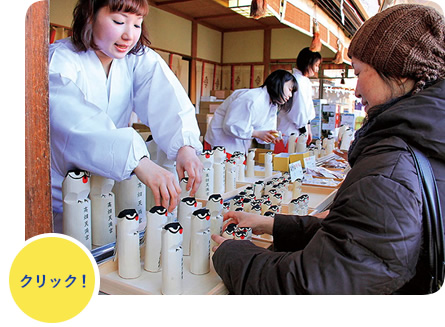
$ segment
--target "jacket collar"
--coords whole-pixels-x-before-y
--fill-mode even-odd
[[[445,80],[443,80],[414,95],[404,98],[403,97],[394,103],[385,105],[356,132],[356,139],[351,146],[348,159],[351,166],[367,147],[385,138],[396,136],[402,139],[406,142],[418,148],[429,156],[445,161],[445,146],[443,126],[445,126]]]

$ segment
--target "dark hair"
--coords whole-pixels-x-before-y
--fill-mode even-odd
[[[306,47],[301,50],[298,55],[296,61],[297,69],[301,71],[304,76],[307,72],[308,74],[309,69],[313,67],[317,62],[322,60],[321,54],[318,52],[314,52],[309,49],[309,47]]]
[[[287,71],[279,69],[271,73],[266,79],[261,87],[267,86],[266,87],[272,103],[277,104],[280,110],[283,110],[287,112],[291,110],[293,96],[284,104],[280,104],[284,98],[283,88],[284,90],[284,84],[289,81],[293,81],[293,85],[292,94],[293,94],[297,91],[298,87],[297,81],[293,75]]]
[[[73,19],[72,28],[73,32],[72,39],[74,45],[78,51],[86,51],[91,48],[98,51],[98,49],[92,38],[92,26],[99,10],[104,7],[108,7],[111,12],[116,12],[121,11],[140,15],[144,16],[148,14],[149,9],[147,0],[79,0],[73,12]],[[129,53],[132,54],[142,54],[144,50],[144,46],[149,46],[150,42],[148,36],[148,32],[144,29],[144,21],[141,26],[141,35],[137,43]]]

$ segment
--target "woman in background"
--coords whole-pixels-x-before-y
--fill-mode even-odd
[[[309,48],[304,48],[299,53],[296,60],[297,68],[294,68],[293,72],[298,84],[298,91],[295,93],[291,110],[287,112],[281,111],[278,115],[277,130],[282,132],[283,140],[275,144],[274,153],[287,152],[289,136],[293,133],[299,134],[306,133],[308,137],[307,144],[310,144],[312,140],[312,134],[310,126],[310,122],[315,116],[315,112],[312,97],[312,85],[309,78],[317,75],[319,70],[319,65],[321,64],[322,58],[320,53],[309,50]]]
[[[297,84],[293,75],[284,70],[276,70],[267,77],[264,83],[261,87],[252,89],[242,89],[236,90],[217,108],[211,121],[204,139],[206,143],[204,147],[210,149],[215,146],[224,146],[229,156],[236,151],[247,153],[253,138],[262,143],[275,143],[278,138],[278,133],[276,129],[276,123],[277,111],[289,111],[292,104],[292,97],[297,88]]]

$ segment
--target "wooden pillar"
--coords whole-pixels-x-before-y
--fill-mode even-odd
[[[213,75],[212,91],[213,90],[215,90],[216,72],[217,70],[216,67],[217,69],[217,64],[214,64]]]
[[[204,60],[202,63],[202,72],[201,76],[200,91],[200,95],[202,98],[203,94],[204,81],[205,75],[205,69],[206,63]]]
[[[192,34],[191,47],[192,47],[191,51],[191,55],[190,80],[190,98],[192,103],[196,105],[197,101],[196,100],[196,65],[197,51],[197,47],[198,25],[196,21],[192,21]]]
[[[220,85],[219,89],[223,90],[223,76],[224,58],[224,44],[225,34],[226,33],[222,32],[221,45],[221,49],[220,62],[221,66],[219,78],[220,80]]]
[[[25,198],[25,239],[44,233],[49,233],[53,231],[53,226],[51,200],[50,167],[50,160],[48,94],[48,62],[49,26],[49,7],[48,0],[36,2],[29,7],[26,16],[25,31],[25,54],[26,58],[25,67],[26,71],[25,94]]]
[[[231,90],[235,90],[234,84],[235,72],[235,65],[231,65]]]
[[[173,55],[171,52],[169,55],[169,68],[172,69],[173,63]]]
[[[264,72],[264,80],[266,79],[270,72],[270,68],[271,48],[271,30],[270,28],[264,30],[264,41],[263,52]]]

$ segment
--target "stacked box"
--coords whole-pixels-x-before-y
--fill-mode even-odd
[[[199,104],[199,113],[202,114],[210,114],[215,112],[217,108],[221,105],[223,101],[201,101]]]
[[[287,172],[289,171],[289,164],[298,161],[300,161],[303,168],[305,167],[304,161],[304,157],[305,158],[310,156],[309,150],[305,152],[297,153],[288,154],[290,153],[281,153],[273,156],[273,166],[274,170],[278,171]]]
[[[210,93],[211,96],[215,96],[218,99],[225,99],[230,96],[233,92],[233,90],[211,90]]]
[[[268,152],[272,152],[272,150],[270,149],[259,148],[255,148],[255,157],[254,159],[256,163],[264,164],[265,159],[264,158],[266,153]]]
[[[200,113],[201,114],[196,114],[196,118],[198,123],[198,126],[200,130],[201,135],[204,136],[206,133],[208,127],[212,118],[213,118],[213,114],[209,114],[205,113],[204,114]]]

